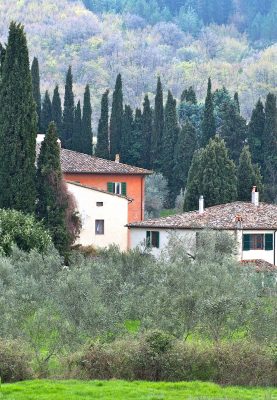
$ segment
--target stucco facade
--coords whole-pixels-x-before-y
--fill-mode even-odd
[[[125,197],[115,195],[99,191],[99,190],[83,186],[73,183],[68,183],[67,185],[70,193],[72,193],[75,199],[77,208],[81,218],[82,224],[82,229],[76,244],[80,244],[83,246],[88,246],[92,245],[96,247],[104,248],[113,244],[118,246],[122,251],[126,251],[128,246],[128,230],[126,226],[128,219],[128,206],[129,200]],[[97,224],[101,224],[100,228],[97,232]]]

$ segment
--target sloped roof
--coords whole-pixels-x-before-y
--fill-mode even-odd
[[[67,181],[67,184],[69,184],[91,190],[106,194],[117,197],[127,200],[132,203],[133,199],[129,198],[129,197],[114,193],[112,193],[108,191],[101,189],[98,188],[93,186],[85,185],[77,182],[71,181]]]
[[[102,174],[111,174],[134,175],[148,175],[152,173],[152,171],[145,169],[125,164],[96,157],[66,149],[61,149],[61,161],[62,171],[65,173],[79,173]]]
[[[201,214],[197,211],[188,212],[167,217],[147,220],[145,221],[129,224],[128,227],[145,228],[192,229],[205,229],[234,230],[238,229],[259,230],[277,230],[277,205],[264,203],[260,203],[258,207],[250,202],[234,202],[232,203],[224,204],[206,208],[203,214]],[[238,224],[237,217],[240,217],[242,221]]]

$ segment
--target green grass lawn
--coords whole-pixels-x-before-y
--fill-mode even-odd
[[[91,399],[95,400],[99,399],[108,400],[171,400],[175,399],[190,400],[199,400],[210,399],[217,400],[238,399],[273,400],[277,399],[277,389],[251,388],[229,387],[223,388],[215,384],[210,383],[192,382],[168,383],[133,382],[119,381],[56,381],[39,380],[35,381],[30,381],[13,384],[5,384],[1,386],[0,393],[0,400],[72,400]]]

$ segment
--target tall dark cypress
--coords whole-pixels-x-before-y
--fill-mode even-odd
[[[128,164],[132,162],[130,153],[132,152],[132,145],[135,145],[132,141],[133,131],[134,129],[133,112],[130,106],[129,105],[125,105],[123,116],[122,128],[121,149],[120,157],[122,162]]]
[[[121,73],[117,77],[115,87],[113,94],[112,109],[111,113],[110,126],[110,156],[112,160],[116,160],[115,159],[116,154],[120,154],[121,148],[122,121],[123,117],[123,97],[122,84]]]
[[[4,61],[5,59],[6,49],[0,42],[0,76],[2,76]]]
[[[196,105],[197,104],[197,100],[195,92],[192,86],[190,86],[189,89],[186,89],[182,92],[181,97],[181,102],[185,101],[186,102]]]
[[[41,130],[44,135],[47,131],[50,123],[53,119],[52,114],[52,106],[50,98],[48,91],[46,91],[45,94],[42,106],[41,117]]]
[[[106,159],[109,159],[110,154],[109,153],[109,90],[105,90],[107,91],[102,95],[101,104],[101,113],[99,122],[98,127],[97,144],[95,152],[95,156]]]
[[[204,114],[202,124],[202,146],[204,146],[208,143],[210,139],[214,137],[216,133],[216,128],[214,112],[213,100],[211,87],[211,77],[210,79],[209,77],[208,82],[207,94],[205,102]]]
[[[234,101],[237,108],[238,113],[240,114],[240,106],[238,92],[235,92],[234,97]]]
[[[54,90],[52,101],[52,118],[56,126],[58,136],[61,140],[62,130],[62,111],[61,100],[59,92],[59,88],[57,84]]]
[[[260,166],[264,166],[263,149],[263,137],[264,133],[265,117],[263,102],[259,99],[255,106],[255,108],[253,109],[250,121],[248,125],[247,137],[250,150],[252,157],[254,163],[258,163]]]
[[[7,48],[3,67],[0,91],[0,180],[1,184],[0,197],[0,208],[12,208],[26,212],[33,212],[35,208],[36,193],[35,184],[35,169],[37,125],[36,104],[33,97],[32,81],[31,77],[26,36],[22,25],[12,22],[10,26]]]
[[[79,152],[82,152],[82,122],[81,107],[80,100],[79,100],[75,109],[74,124],[74,128],[72,140],[72,147],[71,145],[72,150]]]
[[[73,80],[71,67],[69,67],[66,78],[65,91],[64,103],[63,116],[63,125],[61,139],[63,148],[71,148],[74,125],[74,103],[73,84]]]
[[[169,90],[168,93],[167,102],[165,107],[164,130],[162,148],[162,160],[161,171],[168,181],[169,192],[169,201],[170,205],[174,205],[176,195],[178,194],[178,190],[176,186],[175,178],[174,173],[174,156],[175,148],[178,138],[179,132],[178,117],[177,119],[176,101],[173,97],[172,93]]]
[[[251,190],[253,186],[256,186],[260,194],[263,192],[262,180],[259,168],[258,169],[252,164],[252,160],[248,145],[243,147],[240,157],[237,174],[238,190],[238,200],[243,201],[250,201],[250,196]]]
[[[82,152],[86,154],[92,155],[92,124],[91,120],[92,116],[92,111],[89,85],[86,85],[84,96],[83,106],[82,127]]]
[[[41,131],[41,101],[40,82],[40,78],[39,67],[38,58],[34,57],[31,68],[32,84],[33,93],[33,97],[36,103],[37,108],[36,108],[38,119],[38,131]]]
[[[160,170],[162,161],[161,162],[162,146],[163,135],[164,125],[164,117],[163,94],[163,90],[160,77],[158,77],[156,93],[155,100],[154,117],[153,126],[153,132],[152,155],[152,167],[156,170]]]
[[[143,146],[143,151],[142,158],[143,156],[142,165],[143,167],[149,169],[151,168],[151,153],[152,137],[153,127],[152,112],[148,95],[146,95],[144,99],[143,107],[142,120],[142,124]]]

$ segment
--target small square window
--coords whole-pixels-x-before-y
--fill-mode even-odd
[[[103,202],[96,202],[96,206],[99,207],[103,207]]]
[[[95,220],[95,234],[98,235],[104,235],[104,220]]]
[[[156,231],[147,231],[146,234],[146,243],[147,247],[151,247],[158,248],[160,247],[160,232]]]

